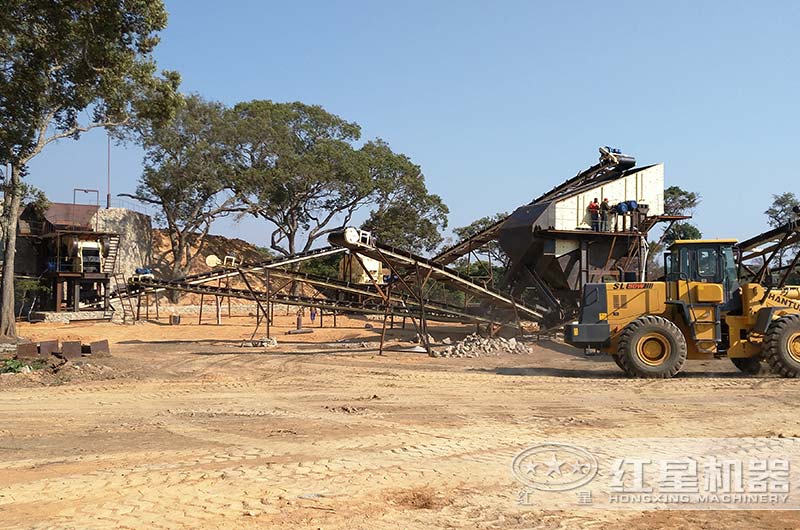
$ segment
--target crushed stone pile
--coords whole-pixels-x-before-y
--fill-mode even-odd
[[[477,334],[471,334],[466,337],[460,342],[450,345],[442,349],[434,350],[433,356],[438,357],[448,357],[471,358],[486,356],[495,356],[503,354],[531,354],[531,348],[514,338],[507,339],[500,337],[493,338],[483,337]]]

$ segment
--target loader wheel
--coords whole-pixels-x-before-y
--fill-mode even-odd
[[[620,369],[625,370],[621,360],[621,356],[617,354],[616,354],[611,355],[611,356],[614,362]]]
[[[629,376],[641,378],[670,378],[679,372],[687,358],[687,347],[684,335],[675,324],[662,317],[654,316],[644,316],[630,323],[623,331],[619,339],[618,357],[622,368]]]
[[[764,373],[764,372],[760,357],[754,356],[755,357],[741,358],[730,358],[733,364],[742,372],[748,375],[758,375]]]
[[[792,314],[777,319],[771,323],[764,339],[764,350],[772,371],[784,377],[795,378],[800,374],[800,314]]]

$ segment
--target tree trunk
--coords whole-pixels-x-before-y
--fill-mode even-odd
[[[185,254],[186,252],[185,243],[182,237],[178,236],[178,242],[172,246],[173,261],[171,269],[171,279],[176,280],[182,278],[186,275],[186,270],[183,265]],[[169,299],[173,304],[177,304],[180,299],[180,292],[176,290],[172,290],[169,294]]]
[[[296,252],[296,232],[292,231],[288,238],[288,248],[290,255],[294,255]],[[290,292],[292,296],[301,296],[302,292],[300,282],[293,281],[290,287]],[[289,265],[289,269],[295,272],[299,272],[301,266],[301,262],[297,262]]]
[[[7,202],[8,210],[3,212],[3,222],[6,236],[5,241],[4,260],[2,270],[2,283],[0,287],[0,336],[16,338],[16,328],[14,292],[16,241],[18,219],[21,197],[20,168],[12,166],[10,178],[6,191],[11,195],[11,200]]]

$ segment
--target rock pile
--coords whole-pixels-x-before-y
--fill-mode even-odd
[[[247,340],[243,340],[240,347],[259,347],[270,348],[278,346],[278,341],[273,337],[265,337],[261,339]]]
[[[438,357],[448,357],[471,358],[486,356],[495,356],[503,354],[528,354],[532,352],[529,347],[513,338],[507,339],[501,337],[493,338],[483,337],[477,334],[471,334],[459,342],[441,349],[434,350],[433,356]]]

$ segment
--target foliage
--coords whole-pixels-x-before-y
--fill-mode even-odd
[[[664,239],[664,243],[668,246],[677,240],[694,240],[702,238],[702,234],[698,228],[693,224],[684,222],[682,223],[679,222],[674,224]]]
[[[485,260],[469,261],[465,257],[455,262],[453,266],[457,272],[468,277],[477,283],[485,283],[491,287],[499,288],[506,270],[506,265],[498,265],[496,261],[490,266],[489,262]]]
[[[44,281],[37,278],[23,278],[19,277],[15,279],[15,293],[19,296],[23,296],[27,293],[49,293],[53,289]]]
[[[792,191],[773,196],[773,201],[769,208],[764,212],[768,219],[769,226],[778,227],[796,218],[797,216],[793,208],[800,206],[800,202]]]
[[[270,248],[284,255],[309,250],[315,240],[329,233],[334,219],[338,216],[343,224],[348,222],[355,210],[363,204],[372,191],[368,175],[351,143],[360,138],[360,129],[357,124],[348,122],[320,107],[298,103],[277,103],[270,101],[253,101],[236,105],[232,110],[233,117],[228,139],[229,155],[235,169],[231,183],[233,189],[248,207],[251,214],[270,221],[274,226],[270,239]],[[300,244],[297,238],[306,233],[306,244]]]
[[[701,196],[697,193],[684,190],[677,186],[670,186],[665,190],[664,197],[664,211],[665,215],[691,215],[694,211],[700,202]]]
[[[43,368],[48,364],[42,360],[35,360],[30,362],[26,362],[18,359],[9,359],[0,362],[0,374],[5,373],[21,373],[26,366],[32,370],[38,370]]]
[[[172,113],[179,76],[173,72],[164,72],[162,77],[155,76],[156,67],[151,55],[159,40],[155,33],[166,27],[167,13],[160,0],[99,0],[91,2],[67,1],[62,2],[17,0],[7,0],[0,15],[0,120],[4,125],[0,133],[0,161],[22,167],[46,145],[61,138],[77,138],[81,133],[98,126],[113,127],[128,123],[133,116],[149,119],[162,119]],[[87,109],[91,118],[86,124],[79,121]]]
[[[700,195],[694,192],[687,191],[677,186],[671,186],[665,190],[664,203],[664,209],[665,215],[682,216],[691,215],[699,204],[701,199]],[[663,242],[666,247],[678,240],[700,239],[702,235],[701,231],[694,224],[687,222],[676,222],[667,230],[663,236]]]
[[[114,128],[121,138],[135,117],[147,121],[160,121],[170,117],[176,105],[179,76],[171,71],[157,76],[152,53],[158,42],[157,32],[166,27],[167,13],[161,0],[102,0],[88,1],[6,0],[0,13],[0,124],[0,165],[11,165],[11,171],[6,175],[3,215],[3,231],[7,236],[3,267],[0,335],[15,336],[13,277],[16,247],[16,229],[23,189],[21,185],[28,163],[48,145],[60,139],[76,139],[84,132],[97,127]]]
[[[172,260],[172,277],[184,276],[194,259],[202,252],[206,237],[214,220],[244,209],[235,197],[224,190],[230,168],[227,162],[223,134],[225,110],[221,104],[205,101],[197,95],[185,99],[174,120],[164,125],[155,125],[142,129],[140,139],[145,150],[144,169],[135,194],[121,194],[157,207],[159,211],[157,218],[168,230]]]
[[[372,205],[373,209],[365,225],[376,231],[382,240],[417,250],[434,248],[440,241],[437,229],[446,226],[447,209],[438,196],[428,194],[421,170],[404,155],[394,153],[383,140],[369,141],[357,150],[354,145],[360,138],[360,127],[317,106],[300,103],[277,103],[270,101],[252,101],[236,105],[231,111],[233,119],[229,120],[228,155],[234,168],[230,185],[252,214],[271,222],[270,248],[284,255],[310,250],[317,240],[348,224],[359,209]],[[404,210],[408,218],[399,215]]]
[[[300,271],[306,273],[327,278],[339,278],[339,265],[342,258],[341,254],[335,254],[301,262]]]
[[[773,195],[773,201],[769,208],[764,212],[768,219],[769,225],[776,228],[798,217],[794,209],[800,207],[800,200],[790,191],[785,193]],[[776,258],[777,266],[789,265],[789,263],[800,249],[798,245],[793,245],[779,249]],[[791,277],[789,281],[795,281]]]
[[[360,154],[366,159],[372,182],[375,187],[373,201],[375,208],[371,211],[368,219],[362,224],[362,228],[374,232],[381,242],[417,253],[433,251],[443,240],[440,231],[447,227],[447,215],[450,211],[438,195],[429,193],[420,167],[412,162],[406,155],[393,153],[388,145],[381,140],[366,143],[360,150]]]
[[[460,240],[464,240],[477,234],[485,230],[491,226],[504,219],[510,215],[506,212],[501,212],[491,216],[483,217],[466,226],[452,229],[454,233]],[[501,248],[496,239],[486,244],[475,252],[480,255],[490,256],[493,262],[497,264],[501,264],[503,268],[507,267],[509,263],[509,258]]]
[[[37,213],[41,215],[50,207],[50,202],[43,191],[22,181],[19,185],[20,201],[20,211],[31,205]],[[3,196],[5,200],[8,197],[9,201],[13,194],[7,188],[8,182],[4,180],[2,183]],[[0,223],[0,239],[5,240],[5,223]],[[0,204],[0,216],[7,206],[4,199],[3,204]]]

